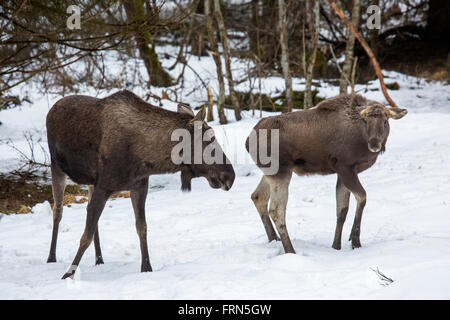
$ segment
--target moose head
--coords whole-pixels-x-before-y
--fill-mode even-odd
[[[375,153],[384,150],[385,145],[390,131],[389,120],[390,118],[395,119],[399,119],[403,117],[407,114],[407,110],[398,108],[388,108],[383,105],[378,103],[375,103],[361,108],[359,113],[365,125],[362,136],[366,138],[368,148],[370,151]]]
[[[204,121],[206,116],[206,109],[202,108],[196,115],[187,105],[178,104],[178,113],[189,115],[190,119],[188,121],[184,132],[180,132],[183,139],[172,151],[172,158],[182,159],[181,163],[182,167],[181,173],[182,191],[191,191],[191,178],[200,177],[205,177],[212,188],[221,188],[226,191],[230,189],[235,179],[235,173],[233,168],[215,137],[213,129]]]

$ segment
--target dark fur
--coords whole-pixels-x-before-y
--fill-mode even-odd
[[[69,96],[61,99],[52,107],[47,116],[47,134],[52,166],[52,179],[60,183],[66,175],[78,184],[94,185],[92,199],[88,206],[88,219],[78,254],[73,264],[77,266],[85,249],[92,239],[92,234],[107,198],[114,192],[122,190],[130,190],[137,221],[145,225],[145,198],[147,191],[148,177],[153,174],[171,173],[182,171],[182,189],[190,189],[190,180],[195,177],[206,177],[212,187],[228,190],[232,186],[235,176],[233,168],[230,164],[189,164],[175,165],[171,160],[171,149],[179,142],[171,140],[172,130],[183,128],[193,132],[192,120],[203,120],[199,113],[196,117],[185,112],[173,112],[152,105],[144,101],[129,91],[121,91],[103,99],[99,99],[86,96]],[[54,231],[49,261],[55,260],[54,252],[56,244],[57,227]],[[143,252],[143,271],[151,271],[147,253]],[[142,249],[146,228],[137,226],[140,236]],[[204,122],[202,132],[210,128]],[[61,188],[54,183],[54,191]]]
[[[307,110],[283,114],[262,119],[254,128],[257,131],[261,129],[279,129],[279,156],[280,162],[278,175],[265,177],[252,196],[265,225],[269,240],[273,240],[276,235],[267,217],[268,189],[270,184],[271,197],[276,196],[276,186],[289,184],[292,171],[298,175],[322,174],[322,175],[338,173],[338,183],[337,187],[340,199],[338,205],[338,224],[333,248],[340,249],[340,233],[348,208],[347,193],[353,192],[358,200],[357,218],[353,228],[351,237],[353,247],[359,247],[359,224],[366,197],[365,192],[358,179],[357,174],[371,167],[376,161],[379,154],[385,150],[385,146],[389,133],[389,109],[375,101],[368,100],[358,94],[349,94],[326,100],[320,103],[314,108]],[[286,252],[294,252],[285,228],[281,224],[280,228],[286,239],[283,243]],[[270,212],[270,217],[276,218],[281,212]],[[260,168],[265,168],[257,159],[253,159]],[[249,151],[249,139],[247,139],[246,146]],[[263,203],[260,196],[265,194]],[[377,150],[375,153],[368,149]],[[407,111],[401,110],[404,115]]]

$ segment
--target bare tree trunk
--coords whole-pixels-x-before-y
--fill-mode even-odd
[[[215,34],[213,24],[213,20],[211,8],[211,0],[205,0],[204,5],[206,22],[210,46],[215,64],[216,64],[217,76],[219,84],[219,93],[218,106],[219,122],[226,125],[227,121],[225,114],[224,115],[225,94],[224,75],[223,77],[222,65],[220,57],[218,53],[218,48],[217,43],[215,38]]]
[[[149,31],[141,28],[145,23],[146,16],[144,6],[142,0],[136,0],[130,1],[122,0],[127,16],[130,21],[136,21],[137,24],[134,32],[134,36],[136,41],[140,56],[143,61],[149,76],[149,81],[151,85],[162,87],[167,87],[172,85],[172,79],[168,73],[163,69],[156,53],[154,45]]]
[[[201,15],[204,11],[204,5],[203,0],[193,0],[192,2],[195,10],[191,16],[191,22],[189,28],[189,41],[191,48],[191,54],[198,56],[198,59],[203,56],[208,56],[206,45],[204,41],[205,30],[201,24],[198,20],[197,15]]]
[[[375,28],[374,29],[370,31],[370,44],[375,57],[378,57],[378,39],[379,29]],[[381,0],[374,0],[371,4],[379,7],[380,1]]]
[[[289,63],[288,38],[287,40],[286,14],[286,4],[284,0],[278,0],[278,10],[279,24],[280,42],[282,51],[281,58],[281,62],[283,74],[285,81],[285,86],[286,106],[283,110],[283,112],[291,112],[293,107],[293,102],[292,95],[293,97],[292,86],[292,79],[290,74]]]
[[[261,65],[261,61],[258,56],[257,63],[258,81],[258,90],[259,92],[258,99],[260,114],[260,118],[262,118],[262,82],[261,77],[262,79]]]
[[[309,20],[309,28],[311,35],[312,48],[310,56],[306,64],[306,47],[305,43],[304,30],[303,31],[303,65],[305,76],[305,82],[304,103],[304,109],[310,108],[313,106],[312,91],[312,84],[313,72],[316,59],[316,55],[318,44],[318,40],[320,28],[320,13],[319,0],[314,0],[314,7],[313,16]],[[312,0],[309,1],[309,8],[311,8]],[[312,10],[307,10],[307,15]]]
[[[212,121],[214,120],[213,111],[213,97],[211,91],[211,90],[208,86],[207,90],[208,102],[207,117],[207,121]]]
[[[350,76],[353,63],[354,52],[355,36],[348,27],[347,32],[347,39],[345,51],[345,60],[342,68],[343,74],[341,74],[340,83],[340,94],[347,93],[347,80],[344,78],[350,79]],[[360,0],[353,0],[353,4],[351,22],[354,27],[358,28],[359,24],[360,8]]]
[[[234,84],[231,70],[230,59],[230,52],[228,47],[228,43],[227,34],[221,10],[220,4],[220,0],[214,0],[214,7],[215,15],[219,30],[219,32],[222,44],[224,57],[227,76],[231,99],[232,103],[235,113],[235,117],[237,121],[241,120],[241,116],[240,112],[239,103],[234,90]]]
[[[248,24],[248,33],[249,39],[250,49],[253,53],[254,54],[258,54],[259,47],[260,29],[260,21],[259,17],[260,5],[259,0],[251,0],[251,23]]]
[[[262,118],[262,84],[261,57],[260,24],[259,13],[259,0],[252,0],[252,8],[253,26],[256,30],[256,34],[249,33],[250,37],[250,41],[251,49],[254,52],[253,55],[256,67],[257,67],[258,83],[258,102],[260,114],[260,118]],[[256,37],[256,42],[255,40]]]

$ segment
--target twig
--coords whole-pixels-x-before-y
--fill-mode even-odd
[[[50,166],[48,163],[48,155],[46,150],[41,144],[39,140],[37,142],[41,150],[44,155],[44,162],[37,161],[35,157],[35,152],[36,142],[33,137],[33,134],[29,131],[23,133],[26,140],[30,153],[29,155],[17,147],[11,139],[6,140],[5,142],[10,148],[18,153],[20,161],[21,161],[20,170],[27,166],[28,166],[28,171],[32,171],[33,168],[40,167],[49,168]]]
[[[349,85],[351,85],[351,83],[347,76],[343,71],[338,62],[333,49],[331,45],[331,43],[329,46],[331,54],[332,54],[333,59],[335,62],[339,72],[344,78],[348,84]]]
[[[378,267],[375,268],[377,269],[370,268],[378,277],[381,282],[380,284],[384,286],[390,285],[390,284],[394,282],[394,280],[388,277],[380,271]]]
[[[377,75],[380,82],[381,88],[384,95],[389,104],[394,108],[399,108],[397,104],[392,100],[387,91],[383,76],[379,65],[377,61],[373,52],[367,43],[361,36],[358,31],[354,28],[353,24],[347,19],[344,12],[338,7],[334,1],[330,0],[329,1],[332,7],[337,14],[341,19],[348,27],[358,40],[368,55]]]

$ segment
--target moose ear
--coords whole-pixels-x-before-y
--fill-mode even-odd
[[[406,115],[408,113],[407,109],[395,108],[386,108],[388,112],[390,118],[396,119],[400,119]]]
[[[193,117],[194,117],[194,113],[191,108],[187,105],[179,103],[177,107],[177,111],[178,113],[187,114]]]
[[[201,109],[195,116],[191,121],[192,122],[199,121],[203,122],[206,116],[206,109],[207,108],[203,107]]]

